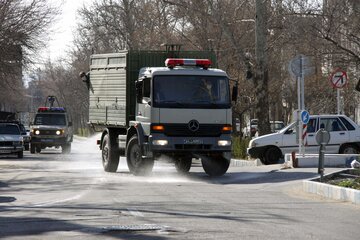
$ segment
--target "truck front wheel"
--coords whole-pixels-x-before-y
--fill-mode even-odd
[[[181,157],[177,157],[175,160],[175,167],[178,173],[184,174],[189,172],[192,164],[192,159],[191,157],[183,156]]]
[[[209,156],[202,156],[201,159],[202,165],[204,170],[208,175],[212,177],[221,176],[226,173],[226,172],[228,169],[230,164],[230,160],[221,155],[214,155],[214,156],[207,157]]]
[[[126,151],[127,164],[130,171],[132,173],[135,175],[146,175],[150,174],[153,168],[154,163],[154,159],[152,158],[144,158],[142,157],[142,153],[140,145],[139,145],[137,136],[135,135],[129,140]]]
[[[113,144],[111,144],[109,135],[107,134],[104,138],[102,144],[102,159],[103,167],[106,172],[116,172],[118,167],[119,161],[120,155],[119,157],[119,152]]]

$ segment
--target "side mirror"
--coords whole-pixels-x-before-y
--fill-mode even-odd
[[[356,85],[355,89],[360,92],[360,79],[359,79]]]
[[[137,103],[142,103],[143,93],[142,95],[143,82],[141,81],[137,81],[135,85],[136,85],[136,99]]]
[[[232,102],[233,100],[236,104],[237,101],[238,93],[238,85],[237,82],[235,86],[233,86],[232,91]]]
[[[90,75],[89,73],[81,72],[80,72],[79,76],[81,79],[86,85],[88,90],[90,90],[93,94],[94,92],[90,79]]]

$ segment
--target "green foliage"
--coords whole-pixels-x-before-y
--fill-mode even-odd
[[[90,132],[88,128],[78,128],[77,131],[77,135],[84,137],[88,137],[90,136]]]
[[[351,188],[355,189],[360,190],[360,179],[358,178],[356,179],[347,179],[342,181],[337,184],[339,186],[344,187]]]
[[[232,139],[232,157],[238,159],[247,159],[246,149],[247,149],[250,139],[248,138],[242,138],[238,136],[233,136]]]

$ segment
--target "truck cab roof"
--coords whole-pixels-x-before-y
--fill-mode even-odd
[[[227,74],[222,70],[214,68],[205,69],[197,67],[177,67],[173,68],[165,67],[145,67],[140,69],[139,74],[139,78],[144,76],[148,77],[152,77],[156,75],[197,75],[218,76],[226,76],[227,78]]]

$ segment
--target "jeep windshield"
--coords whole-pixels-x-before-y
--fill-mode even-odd
[[[35,118],[34,124],[37,125],[60,125],[62,126],[66,125],[66,121],[65,116],[64,114],[37,114]]]
[[[153,77],[153,97],[154,107],[165,108],[216,108],[221,109],[230,107],[229,82],[228,78],[224,76],[214,76],[180,75],[162,75]]]

